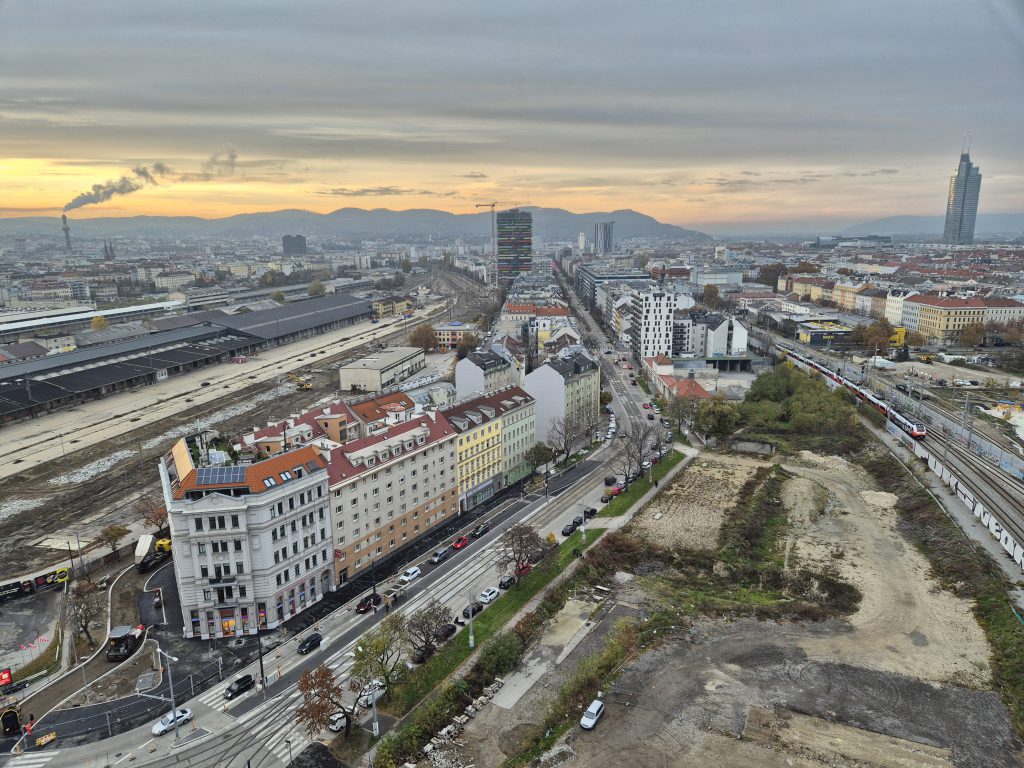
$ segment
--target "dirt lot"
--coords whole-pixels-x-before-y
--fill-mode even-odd
[[[640,766],[685,766],[902,768],[908,766],[1010,767],[1020,765],[1021,746],[998,695],[989,690],[989,649],[967,603],[939,589],[927,574],[926,561],[898,535],[892,496],[875,491],[865,473],[838,458],[805,455],[786,461],[786,469],[795,475],[782,492],[793,524],[787,545],[790,567],[824,568],[854,583],[864,594],[859,608],[847,621],[831,620],[817,624],[706,620],[626,665],[604,696],[608,711],[596,730],[588,733],[574,726],[538,765],[602,766],[621,763]],[[560,666],[533,685],[511,709],[489,706],[467,725],[460,750],[447,750],[435,766],[497,766],[535,734],[545,708],[576,663],[597,651],[617,615],[644,614],[646,600],[640,578],[619,584],[614,606]],[[743,478],[763,463],[746,457],[716,456],[705,469],[699,461],[679,479],[688,488],[719,488],[729,472]],[[710,496],[696,493],[693,503],[677,487],[659,523],[666,528],[672,519],[684,526],[707,520]],[[641,529],[664,543],[667,531],[652,527],[647,519]],[[712,530],[705,521],[701,541],[705,547]],[[719,491],[717,509],[726,507],[725,494]],[[686,540],[685,532],[675,532],[675,540]],[[692,477],[708,471],[705,482]]]
[[[666,546],[702,550],[714,549],[718,544],[719,532],[726,510],[733,506],[740,490],[763,463],[752,460],[748,462],[732,462],[717,456],[705,455],[684,471],[643,508],[634,519],[634,526],[650,538]]]

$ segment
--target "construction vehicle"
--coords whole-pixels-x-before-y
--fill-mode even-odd
[[[135,550],[135,564],[140,573],[145,573],[171,556],[172,543],[170,538],[158,538],[150,533],[140,537]]]
[[[297,388],[300,390],[310,390],[314,387],[307,379],[310,377],[300,377],[293,374],[287,374],[287,378],[295,383]]]
[[[129,658],[137,648],[146,628],[140,624],[134,627],[123,625],[112,628],[109,633],[106,654],[106,658],[111,661],[119,661]]]

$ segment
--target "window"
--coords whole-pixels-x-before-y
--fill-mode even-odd
[[[202,519],[197,517],[195,520],[195,531],[199,532],[203,531],[203,523]]]
[[[234,540],[234,551],[238,552],[242,551],[242,541],[240,540]]]
[[[239,517],[236,513],[231,516],[231,528],[239,528]]]
[[[282,582],[282,576],[279,572],[277,575],[276,573],[276,582],[277,586],[281,586]]]
[[[197,550],[199,555],[206,555],[206,544],[201,542],[197,544]]]
[[[208,578],[209,576],[209,571],[207,566],[203,565],[200,569],[201,577],[204,578]]]
[[[239,597],[242,598],[246,598],[247,596],[247,591],[245,586],[240,585],[239,588]]]
[[[208,602],[212,600],[212,591],[209,589],[203,589],[203,596],[204,602]]]
[[[236,561],[235,566],[235,570],[236,574],[244,574],[244,563],[240,561]]]

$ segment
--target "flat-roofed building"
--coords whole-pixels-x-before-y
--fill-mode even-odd
[[[415,347],[391,347],[339,368],[339,385],[342,390],[359,391],[381,391],[397,385],[425,367],[425,354],[422,349]]]

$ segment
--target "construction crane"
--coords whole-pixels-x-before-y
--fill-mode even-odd
[[[492,257],[491,264],[491,278],[492,286],[497,287],[497,259],[496,226],[496,206],[501,205],[516,206],[524,204],[520,202],[511,202],[495,201],[490,203],[475,204],[477,208],[490,208],[491,214],[491,253]]]

